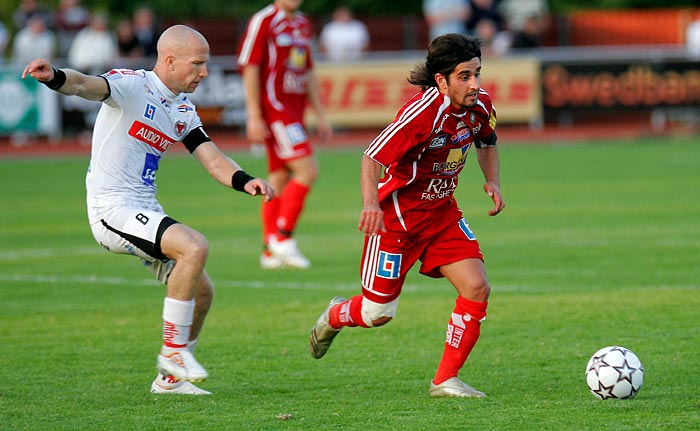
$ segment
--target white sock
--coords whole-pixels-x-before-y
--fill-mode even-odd
[[[194,299],[187,301],[176,300],[172,298],[166,297],[164,301],[163,312],[163,352],[167,354],[173,351],[183,349],[187,347],[189,341],[190,329],[193,319],[195,304]]]

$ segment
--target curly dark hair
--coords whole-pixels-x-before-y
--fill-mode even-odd
[[[415,67],[407,80],[412,84],[419,86],[424,90],[428,88],[437,86],[434,76],[437,72],[446,77],[451,74],[457,65],[475,58],[481,59],[481,51],[482,41],[478,38],[465,36],[457,33],[451,33],[436,37],[431,41],[426,58],[425,62]]]

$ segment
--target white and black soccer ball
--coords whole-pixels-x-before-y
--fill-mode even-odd
[[[631,398],[635,396],[641,388],[643,381],[644,370],[641,362],[631,350],[620,346],[608,346],[595,352],[588,362],[586,369],[586,382],[592,394],[599,399],[615,398],[620,399]]]

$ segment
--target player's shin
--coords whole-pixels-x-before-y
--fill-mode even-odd
[[[479,338],[481,322],[485,319],[486,314],[487,302],[477,302],[468,300],[462,297],[458,297],[456,304],[448,324],[446,334],[446,340],[443,355],[434,378],[434,383],[439,384],[452,377],[457,377],[459,372]]]

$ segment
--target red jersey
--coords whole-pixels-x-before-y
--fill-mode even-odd
[[[255,65],[260,67],[261,77],[262,113],[268,123],[278,119],[285,119],[289,121],[302,121],[307,96],[307,73],[313,66],[311,47],[313,32],[310,21],[301,12],[297,12],[290,19],[285,11],[273,5],[269,5],[257,13],[249,20],[238,60],[239,66]]]
[[[385,216],[385,224],[388,230],[416,231],[434,222],[438,216],[441,222],[451,223],[459,219],[461,215],[453,195],[458,183],[458,177],[465,164],[469,150],[475,143],[490,142],[495,138],[496,112],[489,95],[483,89],[479,92],[477,105],[464,111],[459,111],[452,107],[450,99],[436,88],[432,87],[416,94],[401,108],[396,117],[373,141],[363,153],[387,168],[379,184],[379,202]]]

